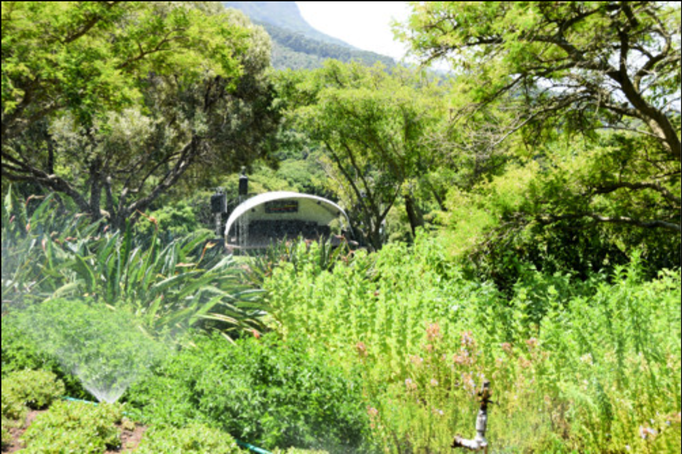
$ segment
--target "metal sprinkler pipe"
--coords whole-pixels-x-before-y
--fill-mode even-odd
[[[485,437],[485,433],[487,429],[488,411],[488,405],[494,403],[490,399],[491,396],[490,381],[485,380],[483,383],[481,389],[478,394],[480,406],[476,421],[476,435],[474,439],[465,439],[459,434],[455,436],[451,448],[462,448],[474,451],[483,451],[488,454],[489,444]]]

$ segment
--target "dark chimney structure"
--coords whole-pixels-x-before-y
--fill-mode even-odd
[[[248,194],[248,176],[246,175],[246,171],[244,167],[242,167],[241,174],[239,178],[239,182],[238,195],[241,196],[247,196]]]

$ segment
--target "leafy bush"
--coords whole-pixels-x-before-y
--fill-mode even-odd
[[[63,395],[64,386],[52,372],[26,370],[9,373],[2,381],[2,443],[3,447],[13,441],[8,429],[12,427],[23,427],[26,420],[27,406],[36,409],[44,408],[57,398]]]
[[[179,429],[174,427],[152,428],[146,432],[138,448],[135,452],[139,454],[155,454],[159,453],[172,454],[238,454],[242,452],[238,447],[235,440],[227,433],[199,424],[192,424]]]
[[[48,371],[44,371],[24,370],[11,373],[2,381],[3,407],[3,415],[6,415],[4,400],[6,394],[22,404],[26,405],[30,408],[35,409],[42,409],[48,406],[56,399],[64,395],[65,388],[62,382],[57,379],[56,375]]]
[[[89,396],[78,379],[68,371],[64,371],[58,361],[47,353],[38,345],[33,337],[19,326],[23,323],[20,311],[15,311],[2,317],[2,347],[1,351],[2,363],[2,374],[3,378],[14,372],[28,369],[49,371],[55,374],[65,386],[65,393],[72,397],[81,398],[88,398]]]
[[[198,338],[194,340],[196,347],[184,350],[169,360],[148,379],[132,387],[127,396],[130,402],[134,406],[153,423],[171,423],[180,427],[193,420],[205,422],[220,427],[237,438],[261,447],[296,446],[307,448],[325,448],[333,452],[344,452],[361,447],[367,430],[367,419],[363,403],[360,384],[356,378],[345,378],[339,368],[330,366],[323,355],[311,355],[303,342],[292,340],[281,342],[275,336],[267,335],[262,338],[241,339],[234,345],[219,336]]]
[[[485,180],[470,190],[451,188],[447,198],[448,212],[443,214],[448,228],[441,232],[450,255],[481,278],[494,280],[506,292],[519,277],[520,270],[529,265],[548,274],[569,272],[587,280],[589,275],[602,271],[611,275],[616,266],[629,263],[635,251],[640,251],[646,260],[640,265],[649,278],[654,278],[660,269],[680,267],[680,234],[674,229],[643,227],[621,222],[600,222],[605,219],[666,220],[674,225],[679,217],[679,207],[668,204],[658,191],[679,194],[680,179],[660,178],[661,185],[652,190],[643,185],[639,189],[603,191],[598,188],[612,186],[617,188],[621,181],[644,181],[647,173],[653,174],[662,171],[648,161],[635,157],[648,145],[619,135],[606,135],[590,145],[571,143],[568,147],[557,143],[536,150],[534,159],[526,163],[509,166],[501,174]],[[638,170],[633,174],[624,173],[626,163],[636,163],[629,171]],[[672,165],[679,171],[679,160]]]
[[[11,372],[27,369],[44,369],[50,359],[47,355],[41,354],[30,337],[19,328],[18,319],[13,313],[2,316],[2,375],[3,379]]]
[[[232,259],[223,255],[215,242],[208,241],[213,233],[204,231],[176,238],[165,244],[159,237],[159,231],[155,228],[151,238],[142,241],[134,236],[130,225],[124,232],[111,232],[100,224],[87,225],[82,219],[62,210],[50,196],[31,213],[9,192],[2,209],[2,278],[3,312],[12,312],[32,302],[39,302],[49,298],[89,295],[97,302],[124,308],[134,313],[151,332],[172,333],[189,328],[218,329],[236,336],[245,330],[262,329],[259,293],[241,281],[242,271]]]
[[[3,449],[7,446],[12,443],[12,437],[9,431],[7,430],[5,418],[2,418],[2,427],[1,431],[2,441],[2,447]]]
[[[15,421],[22,421],[25,419],[27,412],[27,407],[21,398],[15,394],[7,391],[6,392],[4,380],[2,381],[2,412],[3,428],[6,422]]]
[[[116,424],[121,423],[123,418],[121,405],[104,404],[96,405],[78,402],[57,401],[50,407],[48,411],[38,416],[27,429],[22,438],[26,446],[26,454],[37,453],[47,454],[52,453],[77,452],[86,454],[102,453],[109,448],[117,448],[120,444],[120,431]]]
[[[96,396],[98,400],[115,401],[129,385],[147,370],[163,352],[163,346],[143,333],[132,316],[123,310],[114,310],[88,300],[77,300],[56,299],[33,305],[20,313],[16,314],[24,331],[30,334],[35,343],[45,352],[59,361],[63,368],[77,376],[89,392]]]
[[[148,213],[148,216],[156,220],[156,224],[143,217],[135,225],[134,229],[137,236],[143,235],[149,238],[154,237],[154,230],[158,228],[161,233],[161,237],[165,239],[169,242],[178,237],[186,236],[197,231],[200,227],[192,208],[186,201],[180,201],[173,204],[166,204],[162,208]]]

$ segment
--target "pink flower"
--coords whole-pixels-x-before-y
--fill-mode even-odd
[[[471,347],[475,346],[475,341],[474,339],[471,331],[466,331],[461,333],[461,343],[462,347]]]
[[[657,435],[657,431],[649,427],[646,427],[640,426],[639,431],[640,437],[643,439],[647,439],[648,436],[654,437]]]
[[[436,323],[432,323],[427,326],[427,339],[430,341],[434,341],[441,338],[443,336],[440,332],[440,326]]]
[[[538,342],[536,338],[532,337],[526,341],[527,347],[528,345],[529,350],[531,350],[535,347],[536,347]]]
[[[417,389],[417,385],[413,380],[408,378],[408,379],[405,380],[405,384],[408,391],[413,391]]]
[[[466,355],[455,355],[454,354],[453,359],[455,363],[460,365],[464,365],[468,364],[468,357],[467,359]]]
[[[414,365],[419,366],[422,364],[423,364],[424,360],[423,358],[418,356],[419,355],[411,355],[410,358],[410,360]]]

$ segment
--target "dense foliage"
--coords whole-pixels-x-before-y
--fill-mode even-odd
[[[95,301],[132,314],[153,335],[181,332],[192,326],[220,329],[235,336],[243,329],[261,329],[261,308],[252,304],[256,292],[238,278],[242,271],[231,257],[224,257],[215,250],[216,243],[209,241],[210,233],[199,232],[164,243],[158,236],[158,228],[147,241],[135,241],[130,225],[125,231],[98,233],[99,225],[89,225],[81,218],[69,216],[69,212],[61,209],[54,198],[49,197],[31,212],[10,191],[5,199],[2,214],[2,275],[3,309],[22,308],[34,301],[73,295],[90,297]]]
[[[135,452],[141,454],[154,454],[158,453],[179,454],[238,454],[242,451],[238,447],[234,439],[225,433],[196,423],[180,429],[172,427],[157,428],[149,429],[139,447]]]
[[[63,369],[77,376],[85,388],[100,401],[114,402],[127,388],[133,382],[146,372],[165,352],[164,348],[142,332],[134,319],[127,312],[111,310],[104,305],[85,300],[50,299],[40,304],[36,304],[14,315],[21,327],[46,354],[57,359]],[[37,406],[42,407],[49,403],[41,401]]]
[[[94,220],[104,218],[120,230],[128,218],[137,216],[177,183],[192,187],[197,167],[202,167],[205,181],[213,172],[232,171],[266,154],[272,133],[277,129],[278,117],[270,87],[264,73],[269,65],[270,40],[262,28],[254,27],[242,13],[206,3],[141,3],[77,2],[60,4],[8,2],[3,5],[2,100],[2,180],[28,182],[64,196]]]
[[[42,409],[47,407],[54,400],[64,395],[65,388],[63,384],[56,378],[55,374],[48,371],[28,370],[17,371],[7,375],[2,381],[3,395],[3,403],[5,398],[4,396],[8,396],[9,401],[19,403],[33,409]],[[3,415],[6,415],[3,404]]]
[[[665,272],[651,282],[644,281],[639,262],[618,270],[613,276],[593,274],[585,282],[563,273],[551,275],[528,270],[515,285],[510,299],[491,286],[466,279],[458,268],[447,262],[437,242],[422,236],[412,248],[390,244],[374,255],[359,254],[346,264],[340,262],[328,273],[311,261],[300,266],[282,264],[267,282],[274,325],[284,337],[305,335],[311,345],[351,371],[360,366],[364,371],[363,382],[375,436],[391,452],[404,450],[446,452],[455,432],[469,433],[476,411],[475,393],[484,378],[491,380],[495,392],[490,443],[513,451],[568,452],[617,452],[628,446],[643,453],[650,449],[668,452],[679,450],[680,422],[680,274]]]
[[[424,64],[443,57],[453,70],[443,78],[421,69],[329,61],[316,70],[272,72],[268,55],[281,49],[278,39],[305,52],[338,52],[291,34],[277,35],[273,48],[264,28],[251,24],[241,13],[207,3],[4,2],[2,12],[2,442],[5,447],[25,423],[28,408],[49,407],[24,434],[28,452],[99,452],[116,448],[124,421],[120,408],[55,401],[63,393],[78,398],[127,401],[126,414],[149,426],[139,452],[234,452],[248,443],[281,452],[448,453],[454,435],[472,436],[481,383],[489,380],[493,393],[486,435],[494,452],[615,453],[680,452],[682,390],[680,235],[680,6],[669,2],[572,2],[414,3],[411,19],[396,29]],[[304,241],[283,243],[257,256],[227,256],[211,231],[216,223],[207,201],[216,186],[224,186],[232,210],[238,202],[236,168],[247,166],[251,193],[292,189],[334,199],[348,210],[360,249]],[[298,21],[287,3],[278,5],[282,22]]]
[[[116,425],[122,423],[124,419],[122,407],[118,404],[112,405],[94,405],[86,403],[59,401],[52,405],[48,411],[38,416],[27,429],[22,438],[26,446],[23,452],[32,453],[44,453],[81,452],[85,454],[101,454],[106,450],[120,447],[120,428]]]
[[[221,428],[237,438],[267,448],[295,446],[301,448],[323,448],[331,452],[347,452],[361,447],[368,428],[361,387],[357,377],[344,375],[340,367],[329,364],[322,352],[310,352],[304,342],[292,338],[282,343],[274,336],[241,340],[234,345],[229,344],[221,337],[193,338],[193,346],[171,357],[155,370],[153,375],[133,386],[126,397],[148,422],[182,427],[191,421],[199,421]]]
[[[445,59],[451,64],[457,81],[451,95],[451,121],[443,137],[450,142],[454,186],[448,195],[448,223],[454,234],[448,245],[461,257],[474,258],[482,275],[500,280],[499,274],[512,273],[512,282],[517,276],[507,254],[540,268],[550,261],[550,267],[582,272],[588,269],[608,269],[627,260],[635,248],[643,251],[652,276],[663,267],[679,266],[680,228],[680,72],[680,6],[661,2],[567,2],[557,6],[544,2],[474,4],[458,5],[446,1],[415,5],[411,19],[398,30],[400,35],[423,61]]]
[[[5,376],[4,359],[3,360],[2,398],[2,443],[3,449],[11,443],[12,439],[9,428],[20,428],[25,425],[28,409],[43,409],[64,394],[64,384],[56,378],[55,374],[42,370],[23,370],[10,373]],[[3,344],[3,352],[5,348]]]
[[[21,374],[28,370],[40,371],[54,374],[64,386],[66,395],[79,398],[91,398],[78,379],[67,370],[63,369],[57,357],[49,355],[44,346],[37,344],[34,337],[23,329],[20,318],[4,312],[2,319],[2,349],[1,353],[2,361],[2,378],[4,379],[17,373]],[[7,393],[3,393],[4,400]]]

